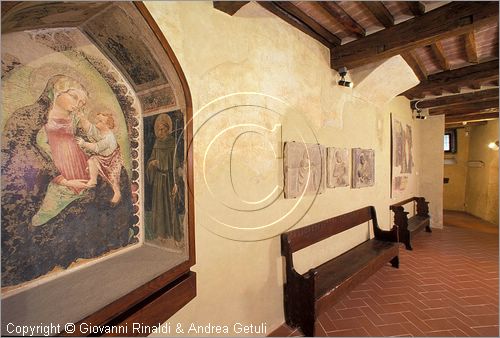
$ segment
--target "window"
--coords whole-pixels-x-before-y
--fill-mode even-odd
[[[444,152],[449,153],[456,153],[457,149],[457,142],[456,129],[452,129],[454,130],[449,130],[445,131],[444,138]]]

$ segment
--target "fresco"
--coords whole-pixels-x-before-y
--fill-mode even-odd
[[[405,125],[396,118],[392,117],[392,182],[392,192],[393,197],[404,192],[408,188],[414,166],[413,155],[413,143],[411,126]]]
[[[323,193],[325,189],[325,170],[326,154],[325,147],[319,144],[306,144],[294,142],[286,142],[284,149],[284,169],[285,189],[284,187],[285,198],[296,198],[305,195],[315,195]]]
[[[138,198],[133,196],[133,186],[139,185],[132,163],[137,156],[138,144],[131,132],[138,123],[132,100],[116,81],[121,81],[116,72],[114,77],[109,76],[109,62],[96,50],[90,48],[82,34],[72,29],[55,31],[43,30],[2,35],[2,65],[16,60],[15,67],[2,67],[3,112],[2,117],[2,194],[1,230],[2,234],[2,287],[19,285],[50,273],[63,270],[138,242],[139,226],[135,211]],[[29,54],[16,45],[32,45]]]
[[[167,80],[162,72],[158,63],[153,57],[148,47],[144,38],[137,39],[140,30],[132,18],[120,7],[111,7],[102,14],[88,22],[83,29],[95,40],[98,45],[106,51],[131,82],[137,92],[155,86],[167,83]]]
[[[375,181],[375,154],[373,149],[367,149],[353,148],[352,151],[352,188],[356,188],[369,187],[374,185]]]
[[[29,4],[27,8],[15,10],[14,14],[9,13],[4,17],[2,15],[2,31],[19,31],[29,29],[53,27],[74,27],[79,25],[89,19],[109,4],[102,2],[69,2],[49,3],[45,2],[34,6]]]
[[[153,244],[172,249],[179,249],[185,247],[185,218],[186,210],[185,206],[186,188],[184,177],[184,120],[181,110],[165,113],[144,117],[144,129],[145,207],[145,221],[146,241]]]
[[[168,86],[160,89],[156,89],[150,92],[143,94],[139,95],[142,105],[144,113],[148,113],[157,111],[158,109],[162,109],[169,108],[175,105],[175,97],[172,87]]]
[[[349,162],[349,150],[346,148],[342,148],[329,147],[327,150],[327,188],[345,187],[350,185],[349,180],[349,173],[350,169]]]

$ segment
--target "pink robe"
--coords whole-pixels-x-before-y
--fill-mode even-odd
[[[45,129],[52,156],[52,160],[59,171],[60,175],[52,181],[58,185],[62,179],[71,180],[78,179],[87,180],[90,178],[87,168],[87,156],[78,145],[75,139],[73,123],[72,118],[64,119],[56,119],[52,118],[45,126]],[[77,194],[83,189],[72,188]]]

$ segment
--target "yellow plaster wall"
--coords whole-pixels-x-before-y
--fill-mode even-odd
[[[485,166],[480,168],[474,167],[469,167],[468,170],[466,188],[466,211],[476,216],[498,225],[499,202],[498,199],[498,151],[488,148],[489,143],[498,140],[498,119],[489,122],[485,125],[471,126],[470,133],[469,161],[483,161]]]
[[[445,159],[450,160],[454,160],[453,164],[444,164],[444,177],[449,178],[449,183],[444,184],[444,188],[443,205],[445,210],[450,210],[465,211],[465,191],[467,176],[467,163],[469,155],[469,133],[465,128],[457,129],[457,152],[454,154],[445,154]]]
[[[179,322],[184,330],[180,335],[205,335],[201,332],[186,331],[190,325],[230,325],[229,335],[234,335],[233,326],[236,322],[258,325],[265,322],[268,333],[283,323],[283,265],[278,234],[293,225],[299,227],[369,205],[376,206],[380,225],[388,230],[391,218],[388,206],[393,202],[390,198],[390,112],[416,129],[407,98],[398,97],[387,104],[366,99],[376,90],[383,91],[382,78],[370,79],[374,86],[367,86],[370,95],[337,86],[338,74],[329,67],[329,51],[319,43],[253,3],[248,4],[233,17],[212,8],[212,2],[146,2],[147,6],[172,47],[187,78],[193,100],[195,138],[194,148],[196,222],[196,264],[198,296],[167,321],[175,327]],[[279,189],[283,184],[281,141],[297,141],[322,144],[326,146],[371,148],[375,150],[375,186],[361,189],[340,188],[328,189],[317,197],[307,196],[299,201],[284,199]],[[297,257],[297,264],[306,267],[339,254],[367,238],[368,226],[362,225],[336,237],[329,246],[322,245]],[[383,67],[415,80],[408,66],[395,59]],[[418,193],[415,186],[408,196]]]

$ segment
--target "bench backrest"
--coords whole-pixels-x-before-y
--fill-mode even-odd
[[[281,236],[282,256],[288,256],[297,251],[349,229],[363,223],[373,220],[374,224],[378,226],[376,218],[375,207],[370,206],[338,216],[307,226],[284,233]]]
[[[429,217],[428,202],[424,200],[426,199],[423,197],[412,197],[407,199],[391,205],[390,208],[393,212],[401,213],[405,212],[403,206],[408,203],[412,202],[416,202],[417,209],[416,212],[418,215],[423,216]]]

